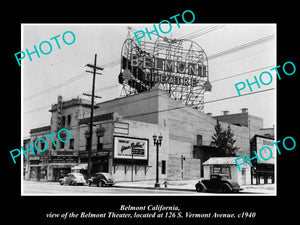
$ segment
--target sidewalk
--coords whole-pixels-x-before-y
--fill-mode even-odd
[[[199,181],[197,180],[181,180],[179,181],[168,181],[167,186],[166,188],[164,182],[165,181],[159,181],[160,185],[160,190],[174,190],[191,191],[195,191],[195,184]],[[155,184],[155,180],[150,180],[146,181],[142,181],[126,182],[117,182],[115,185],[116,187],[133,188],[152,189],[155,189],[154,184]]]
[[[168,181],[167,187],[165,187],[164,182],[165,181],[160,181],[160,190],[174,190],[181,191],[179,190],[186,191],[195,191],[195,184],[199,181],[197,180],[181,180],[177,181]],[[243,192],[259,193],[268,194],[275,194],[275,184],[266,184],[262,185],[253,185],[241,186],[242,189],[243,187]],[[155,189],[154,184],[155,184],[155,180],[147,180],[149,181],[145,181],[123,182],[118,182],[114,185],[117,187],[124,188],[132,188],[151,189]]]

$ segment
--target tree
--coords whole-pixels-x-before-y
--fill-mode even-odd
[[[236,156],[236,152],[239,148],[234,146],[234,145],[236,141],[233,137],[234,137],[234,134],[232,133],[230,125],[229,124],[226,130],[223,130],[223,129],[218,120],[217,119],[217,123],[215,126],[215,132],[212,137],[211,147],[212,146],[213,146],[217,148],[216,152],[212,155],[219,157]]]
[[[234,137],[234,135],[231,130],[230,124],[229,123],[226,131],[225,137],[227,140],[227,144],[226,155],[229,156],[236,156],[236,152],[239,148],[235,146],[234,145],[236,141],[233,137]]]

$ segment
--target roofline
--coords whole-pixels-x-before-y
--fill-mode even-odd
[[[41,132],[48,131],[50,130],[51,132],[51,125],[47,125],[47,126],[40,127],[31,129],[29,133],[32,134],[33,133],[37,133]]]
[[[87,102],[89,100],[87,100],[80,98],[75,98],[65,101],[62,102],[62,109],[64,109],[75,106],[80,105],[87,107],[91,107],[91,103]],[[48,111],[51,112],[57,111],[57,109],[58,103],[54,103],[56,104],[52,104],[51,109]],[[94,109],[99,107],[100,106],[94,105]]]
[[[250,139],[252,140],[254,138],[259,137],[271,140],[274,140],[274,138],[272,138],[265,136],[256,134]]]

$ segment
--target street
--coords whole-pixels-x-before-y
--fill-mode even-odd
[[[163,188],[159,189],[149,188],[144,188],[130,187],[118,186],[118,184],[114,187],[102,187],[92,186],[90,187],[86,185],[80,186],[61,185],[57,182],[43,182],[23,181],[23,194],[26,195],[219,195],[224,193],[215,193],[203,192],[199,193],[195,191],[184,190],[176,189],[167,190]],[[226,195],[251,194],[270,194],[271,192],[267,190],[244,190],[239,193],[226,193]]]
[[[138,195],[143,194],[147,195],[150,194],[157,195],[155,194],[162,195],[167,195],[192,194],[198,194],[197,192],[187,191],[160,190],[150,189],[129,188],[113,187],[102,187],[100,188],[96,186],[92,186],[90,187],[85,185],[83,186],[79,186],[61,185],[57,182],[28,182],[24,181],[23,184],[23,194],[26,195]]]

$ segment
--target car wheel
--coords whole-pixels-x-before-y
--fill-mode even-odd
[[[199,184],[197,185],[196,186],[196,191],[199,192],[204,192],[204,188],[203,185]]]
[[[103,187],[104,186],[104,182],[103,181],[99,181],[98,187]]]
[[[91,186],[91,182],[89,180],[87,184],[89,185],[87,186]]]
[[[64,184],[63,181],[58,182],[61,184],[59,185],[63,185]]]
[[[222,185],[221,188],[221,192],[226,193],[230,192],[230,187],[227,185]]]

